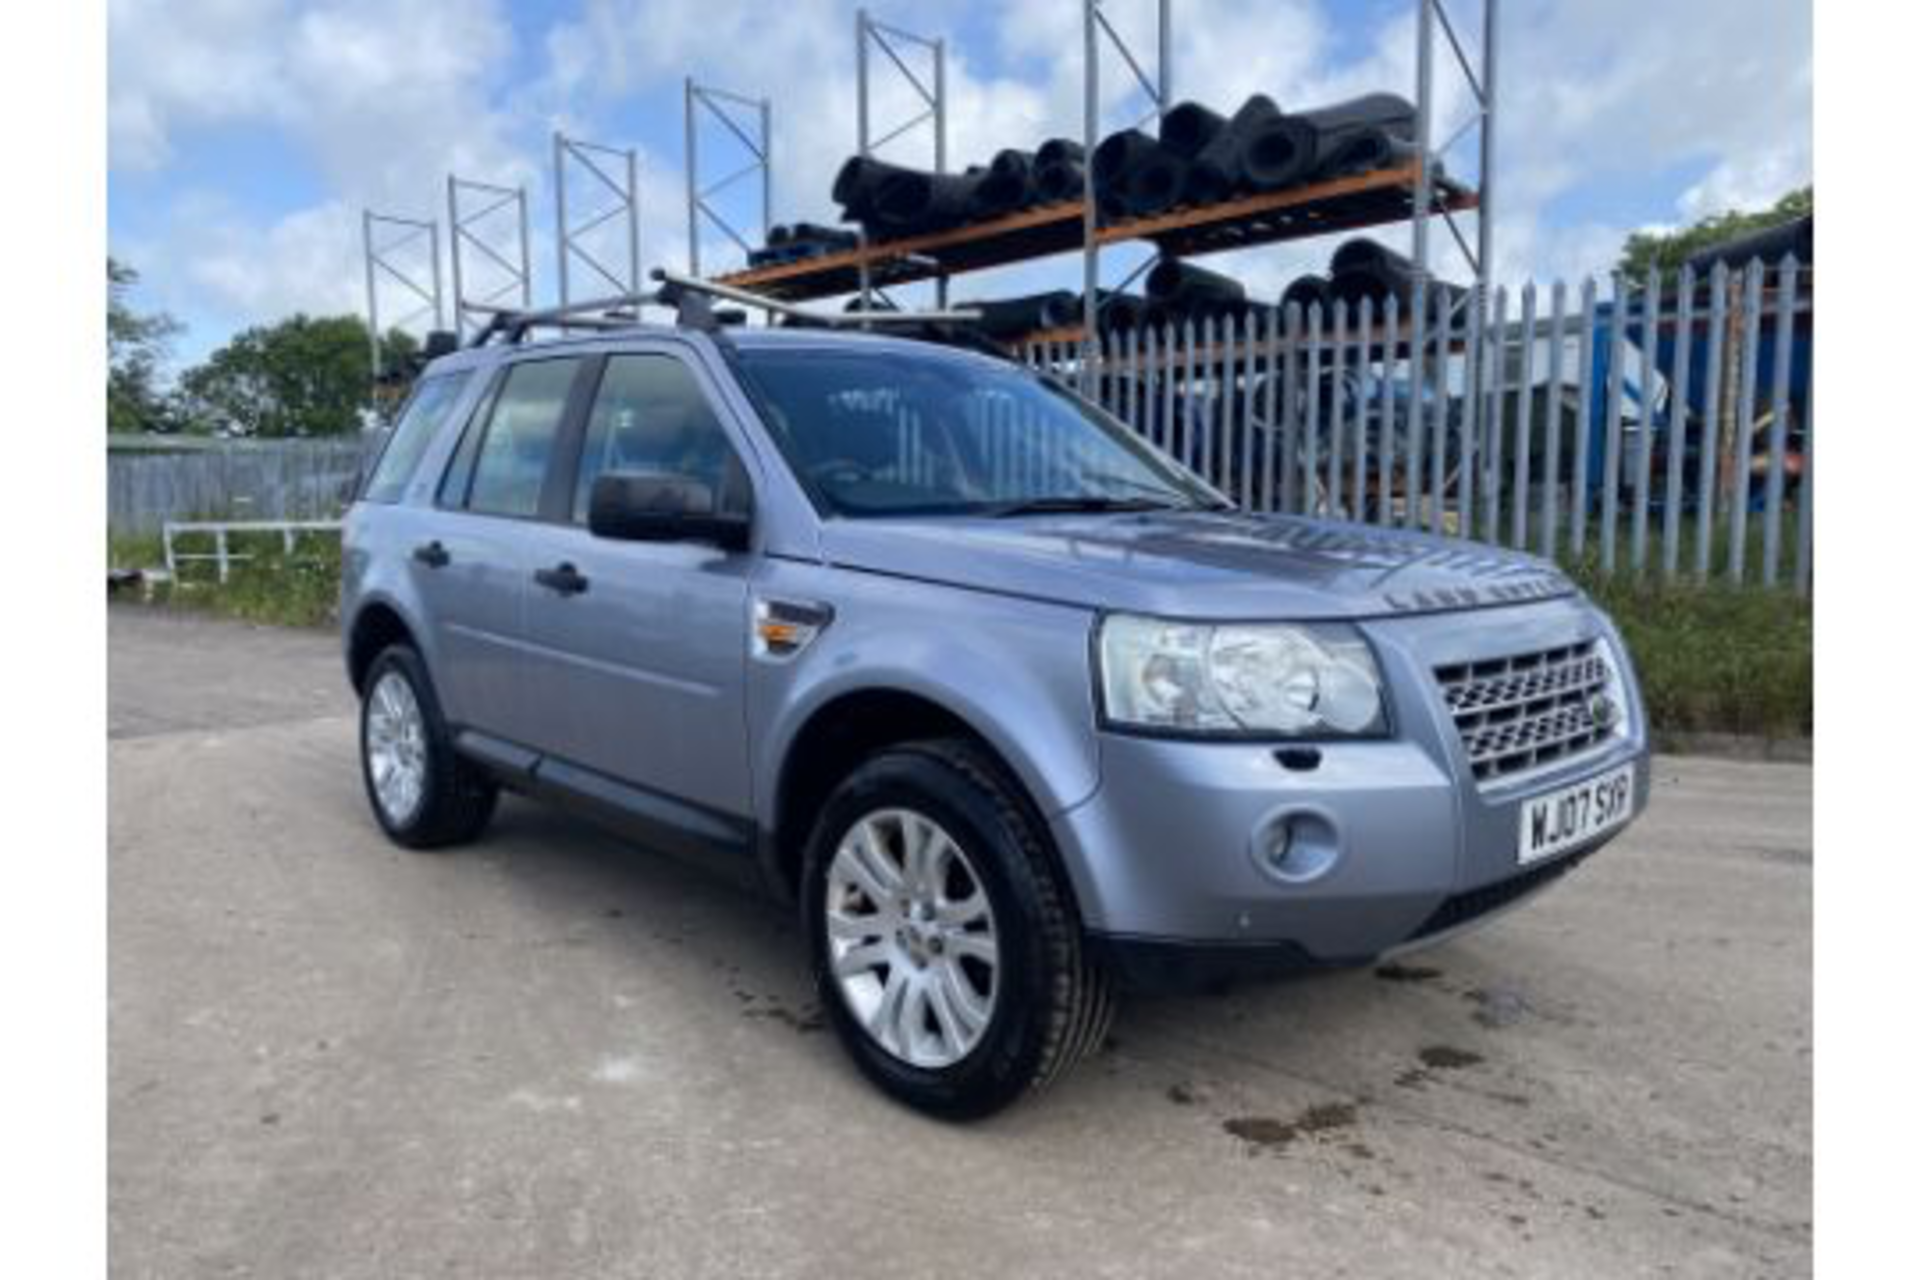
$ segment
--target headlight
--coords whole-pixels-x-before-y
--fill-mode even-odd
[[[1369,647],[1353,627],[1340,624],[1204,625],[1114,614],[1104,619],[1098,636],[1104,713],[1110,722],[1137,728],[1199,734],[1301,736],[1372,736],[1386,728],[1381,681]]]

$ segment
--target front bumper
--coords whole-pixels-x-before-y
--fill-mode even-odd
[[[1324,743],[1302,753],[1260,744],[1182,741],[1113,734],[1102,736],[1100,787],[1089,800],[1055,817],[1052,831],[1067,863],[1095,948],[1135,984],[1186,986],[1242,971],[1283,971],[1354,964],[1467,925],[1546,886],[1620,830],[1523,868],[1518,861],[1519,814],[1525,800],[1627,763],[1635,767],[1634,816],[1645,808],[1648,778],[1644,710],[1628,670],[1629,730],[1604,748],[1524,776],[1477,784],[1432,674],[1436,666],[1603,635],[1624,660],[1625,651],[1606,619],[1582,601],[1565,600],[1492,611],[1389,620],[1365,625],[1391,691],[1395,736],[1385,741]],[[1291,823],[1297,854],[1278,872],[1258,853],[1266,832],[1280,820]]]

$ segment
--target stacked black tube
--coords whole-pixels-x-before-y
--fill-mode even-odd
[[[1414,155],[1414,107],[1404,98],[1380,92],[1305,112],[1285,113],[1266,95],[1252,95],[1230,118],[1196,102],[1183,102],[1165,113],[1156,138],[1138,129],[1122,130],[1105,138],[1095,151],[1090,166],[1100,215],[1108,221],[1155,216],[1177,207],[1213,204],[1244,195],[1269,192],[1407,162]]]
[[[1309,273],[1296,278],[1280,296],[1281,308],[1297,308],[1303,319],[1317,306],[1325,319],[1330,317],[1336,303],[1344,303],[1349,317],[1357,317],[1362,301],[1371,301],[1376,318],[1383,315],[1390,300],[1402,318],[1412,319],[1418,272],[1411,259],[1367,237],[1355,237],[1343,243],[1332,256],[1327,274]],[[1440,315],[1462,292],[1460,285],[1430,280],[1427,292],[1429,317]]]
[[[804,222],[775,225],[768,231],[766,247],[748,252],[748,266],[758,267],[808,259],[855,248],[858,236],[851,231]]]
[[[989,338],[1008,343],[1051,330],[1076,328],[1083,322],[1083,295],[1069,290],[1055,290],[1001,299],[958,302],[955,309],[977,311],[980,316],[977,327]],[[1150,308],[1148,300],[1133,294],[1103,289],[1099,294],[1098,325],[1102,333],[1125,333],[1146,324]]]
[[[940,174],[861,156],[849,158],[837,174],[832,195],[842,209],[842,221],[861,224],[870,240],[880,241],[947,230],[968,223],[998,218],[1042,204],[1077,198],[1085,187],[1083,147],[1068,139],[1055,137],[1034,151],[1003,149],[985,166],[975,165],[958,174]]]

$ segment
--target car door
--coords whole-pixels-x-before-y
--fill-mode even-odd
[[[593,480],[606,471],[674,473],[702,479],[720,493],[746,494],[747,474],[698,369],[669,348],[606,356],[580,435],[565,519],[532,530],[528,544],[538,582],[527,597],[527,630],[535,670],[528,685],[540,702],[534,746],[565,761],[657,794],[741,817],[750,812],[744,693],[750,583],[757,557],[701,543],[615,541],[592,536],[585,524]]]
[[[563,422],[586,361],[575,357],[521,360],[502,369],[466,429],[443,478],[432,519],[411,551],[410,567],[433,630],[436,660],[432,676],[450,722],[514,742],[526,742],[532,706],[527,698],[524,615],[532,568],[524,532],[539,520]]]

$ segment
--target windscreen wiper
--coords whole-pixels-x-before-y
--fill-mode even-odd
[[[994,507],[987,513],[997,518],[1027,515],[1073,513],[1130,513],[1197,509],[1191,504],[1158,498],[1091,495],[1056,495],[1016,501]]]

